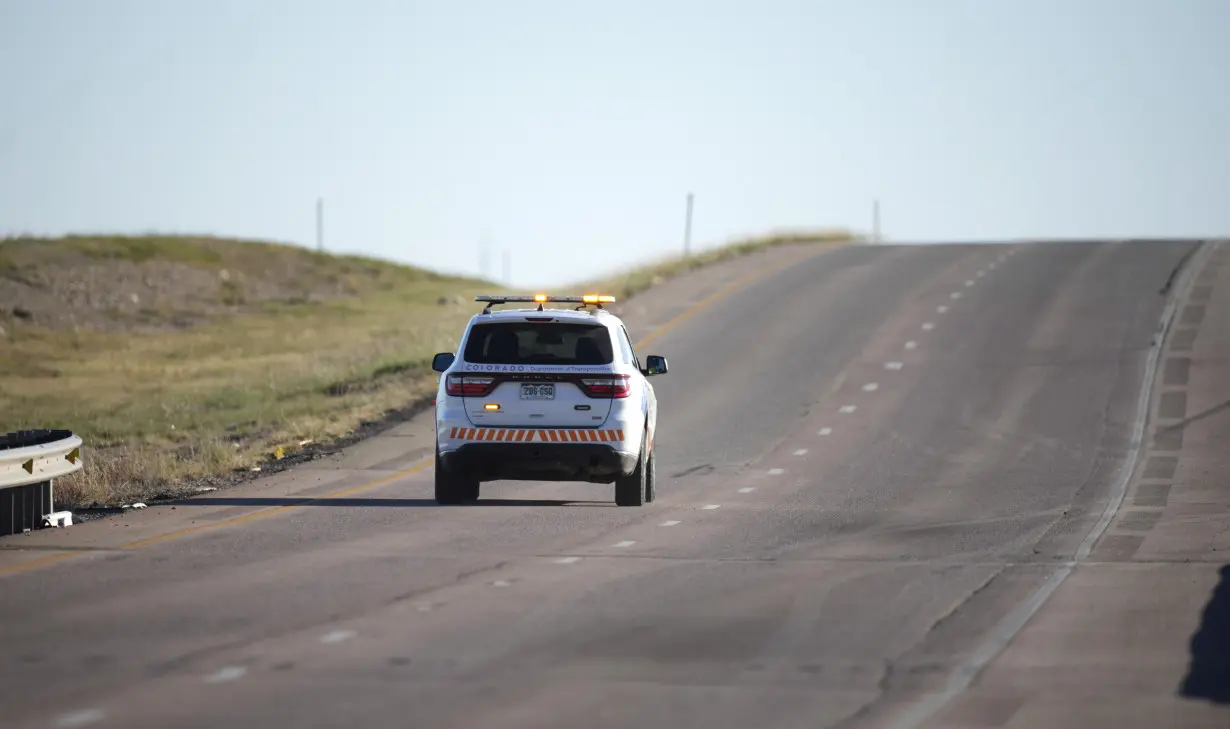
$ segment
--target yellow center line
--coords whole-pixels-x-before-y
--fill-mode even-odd
[[[321,496],[304,498],[302,503],[272,507],[213,523],[185,528],[122,545],[119,549],[124,550],[134,549],[211,529],[247,523],[262,518],[305,506],[309,502],[340,498],[388,484],[421,471],[431,464],[426,458],[411,467],[373,481]],[[285,498],[293,499],[293,495]]]
[[[189,535],[213,529],[242,524],[304,506],[309,502],[339,498],[351,495],[387,484],[421,471],[431,464],[430,460],[424,459],[413,466],[373,481],[320,496],[303,498],[303,503],[271,507],[217,522],[180,529],[144,539],[123,544],[116,548],[119,551],[136,549],[149,545],[172,540]],[[84,555],[76,550],[45,557],[32,561],[0,568],[0,576],[22,572]],[[295,499],[292,494],[286,499]]]
[[[797,265],[799,261],[793,260],[784,264],[754,272],[725,286],[712,294],[689,307],[644,337],[634,345],[639,350],[705,308],[737,291],[758,281]],[[844,244],[829,244],[822,243],[816,244],[818,249],[813,255],[817,255],[821,252],[826,251]]]
[[[785,264],[758,271],[735,281],[689,307],[640,340],[635,346],[640,349],[708,306],[751,284],[798,264],[797,260]],[[303,507],[306,503],[270,507],[214,523],[185,528],[120,545],[117,550],[132,550],[202,532],[223,527],[243,524]],[[425,458],[413,466],[373,481],[321,496],[303,499],[307,502],[340,498],[382,486],[422,471],[432,464],[432,460]],[[69,551],[23,563],[0,568],[0,576],[20,573],[87,554],[79,551]],[[817,253],[836,247],[828,244],[817,244]],[[293,499],[293,495],[285,498]]]

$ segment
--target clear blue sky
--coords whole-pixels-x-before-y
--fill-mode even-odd
[[[685,193],[696,192],[694,239],[698,248],[777,227],[840,225],[869,229],[872,198],[881,197],[885,235],[909,241],[1054,236],[1226,235],[1230,228],[1230,3],[1223,0],[555,0],[384,1],[370,0],[0,0],[0,234],[114,231],[204,232],[314,243],[314,200],[326,198],[326,247],[387,257],[443,270],[478,273],[480,240],[491,240],[490,274],[500,275],[502,249],[512,251],[513,282],[527,287],[569,281],[681,248]]]

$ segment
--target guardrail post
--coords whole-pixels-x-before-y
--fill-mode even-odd
[[[40,528],[43,522],[43,516],[52,512],[52,485],[51,480],[23,486],[0,490],[0,536],[23,533],[25,531]]]

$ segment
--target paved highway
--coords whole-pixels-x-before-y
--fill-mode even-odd
[[[487,484],[477,507],[432,506],[428,424],[420,418],[328,460],[187,503],[0,542],[0,721],[6,727],[588,727],[819,727],[917,729],[1230,726],[1230,580],[1219,573],[1230,551],[1230,411],[1230,246],[1178,241],[784,249],[721,265],[628,302],[622,310],[644,353],[668,355],[672,373],[655,381],[661,404],[658,501],[642,509],[615,509],[609,488],[577,484]]]

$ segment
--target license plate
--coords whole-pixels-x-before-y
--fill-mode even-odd
[[[555,397],[555,384],[521,384],[520,397],[523,400],[553,400]]]

